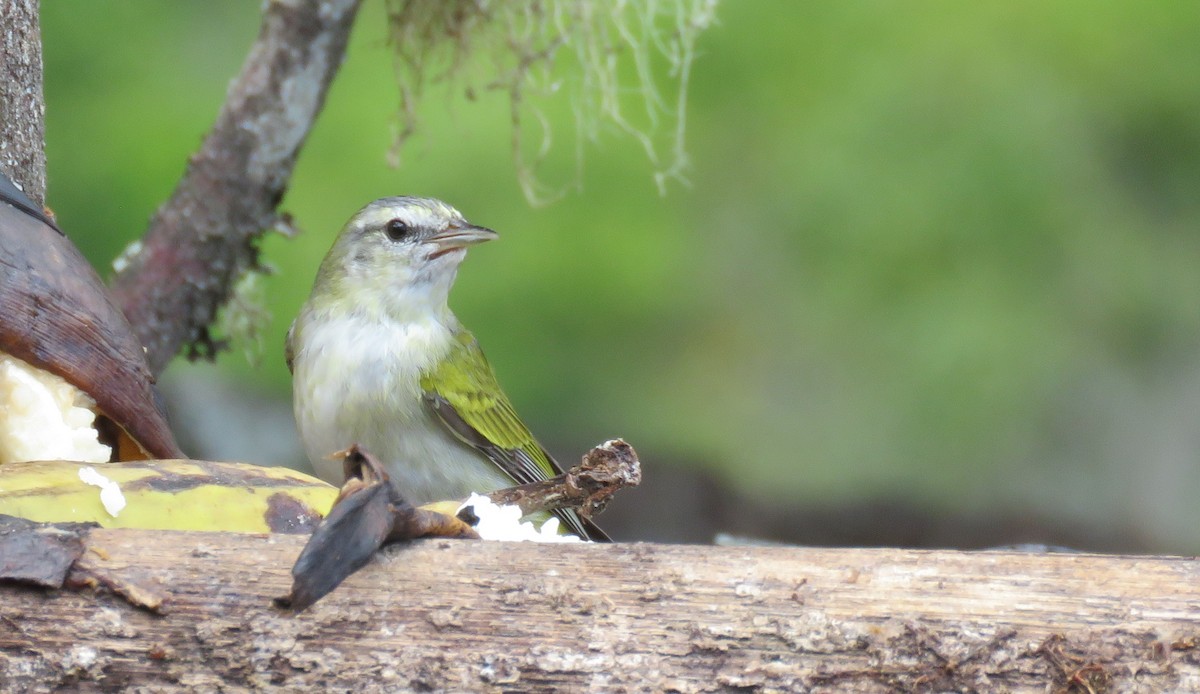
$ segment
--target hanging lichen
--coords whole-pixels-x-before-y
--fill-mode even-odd
[[[683,180],[687,159],[684,145],[686,96],[698,35],[715,21],[715,0],[388,0],[388,17],[400,91],[399,127],[391,155],[397,161],[402,146],[417,128],[416,106],[428,85],[450,83],[471,100],[481,89],[502,91],[508,97],[512,122],[512,148],[518,179],[527,197],[537,204],[562,194],[571,184],[548,190],[539,180],[536,172],[553,145],[550,123],[540,106],[555,98],[568,98],[574,117],[576,177],[578,183],[585,143],[596,139],[606,122],[637,140],[653,167],[655,182],[662,191],[669,179]],[[468,64],[481,55],[488,73],[482,78],[468,76]],[[542,135],[532,143],[529,131]]]

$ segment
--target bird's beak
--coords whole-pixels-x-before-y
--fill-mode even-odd
[[[437,255],[453,250],[475,245],[498,238],[498,234],[489,228],[465,224],[452,226],[429,237],[426,241],[435,244],[438,248]]]

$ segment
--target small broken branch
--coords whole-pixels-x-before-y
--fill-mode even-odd
[[[641,481],[640,462],[632,446],[620,439],[614,439],[594,448],[584,455],[581,464],[560,475],[541,481],[499,490],[486,495],[497,505],[518,505],[525,516],[561,508],[575,508],[586,518],[602,511],[614,493],[623,488],[637,486]]]
[[[212,128],[198,152],[190,158],[186,172],[169,201],[158,210],[138,249],[112,281],[112,292],[146,349],[151,369],[158,374],[183,346],[200,355],[216,349],[206,330],[242,272],[258,268],[256,240],[278,223],[276,208],[284,194],[299,151],[324,102],[329,85],[340,66],[360,0],[295,0],[266,2],[261,31]]]

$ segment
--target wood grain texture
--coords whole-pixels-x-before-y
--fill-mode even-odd
[[[460,690],[483,691],[848,691],[1181,692],[1200,691],[1200,564],[1187,558],[847,549],[741,548],[636,544],[554,546],[434,540],[391,548],[307,612],[292,615],[271,606],[290,586],[289,570],[304,541],[302,537],[112,530],[95,530],[79,570],[165,597],[161,616],[133,607],[106,591],[46,591],[11,585],[0,586],[0,690],[115,689],[144,685],[160,688],[340,688],[359,691]]]

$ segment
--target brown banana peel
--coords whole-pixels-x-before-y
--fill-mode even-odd
[[[124,315],[113,302],[103,282],[72,242],[5,176],[0,173],[0,350],[37,368],[60,377],[92,398],[98,408],[97,426],[103,442],[113,446],[115,460],[183,457],[159,404],[144,351]]]

